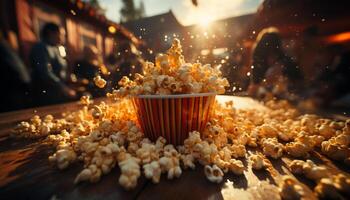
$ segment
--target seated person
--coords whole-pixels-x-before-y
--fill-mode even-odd
[[[76,92],[66,85],[65,81],[67,77],[67,65],[66,61],[62,56],[59,51],[59,47],[63,42],[63,30],[57,25],[53,23],[48,23],[44,25],[41,31],[41,41],[34,45],[31,51],[30,56],[30,60],[32,69],[33,91],[36,104],[43,105],[63,102],[75,99],[76,95]]]
[[[258,36],[254,47],[252,59],[251,76],[251,82],[248,88],[248,93],[251,95],[256,96],[263,91],[258,89],[263,88],[269,90],[276,95],[280,95],[286,93],[288,93],[290,89],[296,89],[296,85],[298,84],[298,80],[301,80],[301,73],[296,64],[285,53],[282,47],[282,42],[279,34],[276,28],[269,28],[261,31]]]

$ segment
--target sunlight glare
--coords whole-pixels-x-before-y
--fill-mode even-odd
[[[199,16],[197,17],[198,21],[197,19],[199,25],[205,28],[209,27],[211,23],[213,20],[213,18],[209,16],[205,15],[204,16],[202,15],[203,16]]]

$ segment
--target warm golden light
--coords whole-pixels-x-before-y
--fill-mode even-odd
[[[111,26],[108,27],[108,31],[113,34],[116,33],[116,28],[115,27],[111,25]]]
[[[213,18],[209,16],[198,16],[197,20],[199,25],[205,28],[208,28],[213,20]]]
[[[343,42],[348,41],[350,40],[350,32],[344,32],[342,33],[336,34],[329,37],[328,36],[328,41],[332,43],[339,43]]]

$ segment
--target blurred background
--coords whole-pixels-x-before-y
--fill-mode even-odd
[[[330,1],[326,0],[179,0],[65,0],[58,1],[45,0],[1,0],[0,5],[0,67],[2,99],[0,112],[78,100],[83,94],[99,97],[112,90],[123,75],[129,76],[142,71],[142,65],[146,60],[153,61],[156,54],[168,49],[173,38],[180,38],[182,44],[186,61],[208,63],[218,66],[231,85],[226,94],[232,95],[249,96],[262,100],[268,100],[273,98],[286,99],[305,110],[332,110],[348,116],[350,105],[350,4],[347,0]],[[107,80],[107,86],[102,90],[93,85],[93,79],[97,74]]]

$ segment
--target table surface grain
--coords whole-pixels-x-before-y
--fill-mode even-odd
[[[266,170],[258,171],[252,170],[251,165],[247,159],[241,159],[247,168],[243,175],[238,176],[230,173],[226,174],[222,183],[214,185],[205,178],[202,165],[197,164],[196,170],[184,170],[180,178],[168,181],[163,174],[159,184],[155,184],[141,176],[135,189],[126,192],[118,183],[120,172],[118,166],[109,174],[102,177],[99,183],[82,183],[74,186],[74,178],[82,168],[82,163],[75,163],[67,169],[61,171],[48,162],[48,156],[54,152],[54,148],[43,143],[39,140],[12,139],[7,137],[13,127],[22,120],[27,120],[34,114],[42,115],[51,114],[58,116],[63,112],[78,109],[77,103],[66,104],[42,107],[0,114],[0,199],[105,199],[168,199],[238,199],[273,199],[269,192],[269,185],[276,185],[281,181],[281,177],[286,174],[293,175],[287,170],[287,165],[292,159],[286,155],[277,160],[269,159],[271,166]],[[349,175],[350,169],[340,163],[334,162],[323,156],[317,150],[312,153],[311,159],[317,163],[323,163],[333,173],[342,173]],[[256,101],[246,97],[218,96],[218,101],[223,102],[233,99],[235,107],[242,108],[267,109]],[[310,199],[315,198],[312,191],[315,184],[301,176],[296,176],[297,180],[301,183],[310,194]],[[253,153],[258,150],[247,148],[247,155]]]

